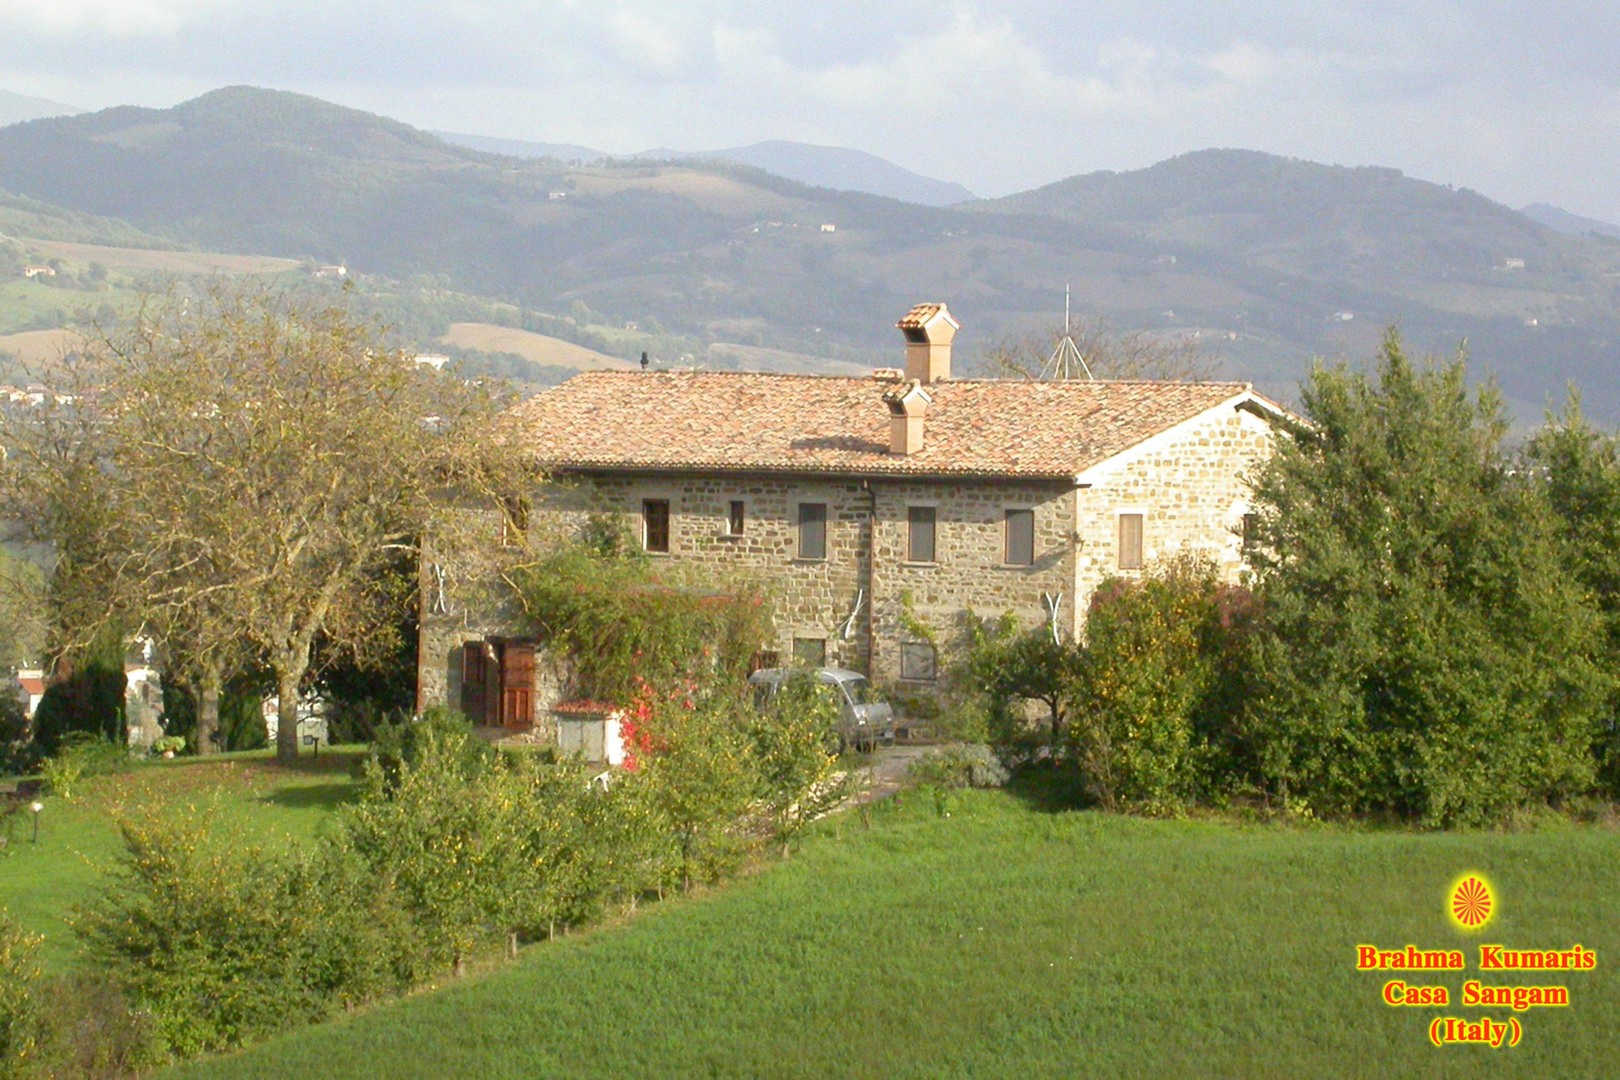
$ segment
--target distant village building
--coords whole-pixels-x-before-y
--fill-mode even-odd
[[[345,264],[329,264],[317,266],[313,272],[313,276],[318,279],[331,278],[345,278],[348,274],[348,270]]]
[[[49,266],[37,265],[24,266],[23,273],[24,277],[30,279],[45,277],[53,278],[57,275],[57,271],[53,268]]]
[[[21,692],[19,696],[23,699],[25,717],[31,719],[43,698],[46,689],[43,668],[18,668],[15,674],[16,683]]]
[[[820,233],[836,233],[837,227],[835,223],[822,223],[820,226]]]
[[[442,354],[421,353],[415,355],[413,359],[419,365],[431,367],[437,370],[442,370],[449,361],[450,356]]]
[[[1137,577],[1157,559],[1181,552],[1201,552],[1233,580],[1244,563],[1243,534],[1251,498],[1246,479],[1270,452],[1280,407],[1236,382],[1047,381],[952,378],[951,345],[959,325],[942,302],[916,305],[897,324],[905,339],[905,367],[852,377],[701,371],[588,371],[512,408],[504,420],[515,450],[559,483],[540,485],[526,499],[526,523],[566,536],[605,514],[623,524],[649,557],[762,580],[775,596],[772,635],[757,662],[844,666],[866,672],[878,686],[931,695],[964,643],[963,612],[1014,617],[1065,640],[1078,634],[1094,590],[1109,576]],[[424,563],[417,706],[458,706],[477,722],[555,736],[554,705],[568,693],[567,676],[510,612],[496,583],[428,557]]]
[[[559,201],[567,198],[569,192],[562,190],[553,190],[548,192],[548,200],[553,201]]]
[[[1520,270],[1524,270],[1526,266],[1525,259],[1521,257],[1508,257],[1503,260],[1501,268],[1509,271]]]
[[[55,404],[71,404],[74,399],[72,395],[59,394],[40,384],[31,384],[24,388],[8,385],[0,385],[0,400],[7,404],[34,407],[42,406],[48,398]]]

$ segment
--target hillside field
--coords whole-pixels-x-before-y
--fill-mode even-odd
[[[515,964],[172,1073],[178,1077],[891,1076],[1612,1076],[1620,1051],[1620,847],[1613,827],[1556,823],[1532,832],[1419,834],[1401,831],[1133,819],[1090,812],[1055,811],[1031,791],[960,793],[941,802],[919,791],[874,808],[868,827],[853,813],[827,821],[792,859],[710,893],[653,906],[624,924],[529,948]],[[1465,950],[1468,972],[1394,974],[1414,983],[1447,985],[1455,1001],[1464,979],[1567,985],[1570,1007],[1484,1013],[1523,1027],[1518,1047],[1430,1046],[1425,1032],[1436,1014],[1478,1019],[1481,1009],[1390,1008],[1380,997],[1388,973],[1355,970],[1357,944]],[[1474,970],[1479,941],[1536,949],[1593,948],[1600,958],[1595,971],[1493,975]],[[1443,909],[1448,886],[1466,869],[1484,873],[1495,886],[1500,911],[1478,938],[1453,929]]]
[[[512,353],[537,364],[567,367],[579,370],[626,369],[633,366],[628,362],[565,340],[517,328],[477,322],[454,322],[439,340],[441,344],[493,353]]]
[[[12,334],[0,334],[0,353],[8,353],[31,370],[39,370],[50,365],[83,340],[79,332],[63,329],[26,331]]]
[[[277,273],[297,270],[300,264],[296,260],[260,255],[249,255],[218,252],[172,250],[124,247],[43,239],[26,238],[21,242],[49,257],[56,257],[72,264],[86,265],[97,261],[110,268],[176,274],[207,274],[214,273],[247,274]]]

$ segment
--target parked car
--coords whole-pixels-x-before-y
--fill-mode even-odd
[[[756,705],[762,710],[770,706],[782,686],[794,678],[812,679],[836,699],[840,715],[837,730],[839,752],[851,745],[859,749],[871,749],[878,745],[892,745],[895,737],[894,713],[892,707],[877,695],[865,675],[849,669],[823,667],[816,669],[762,668],[749,676],[749,683],[754,689]]]

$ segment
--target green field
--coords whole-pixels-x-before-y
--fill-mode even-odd
[[[74,799],[44,798],[37,843],[31,840],[31,823],[19,819],[5,853],[0,855],[0,904],[27,929],[45,937],[41,955],[47,969],[59,972],[82,962],[68,921],[75,906],[93,898],[123,848],[114,820],[118,815],[175,817],[188,814],[222,842],[267,845],[309,839],[353,788],[347,771],[354,753],[341,750],[306,759],[292,772],[273,765],[269,751],[247,752],[209,761],[194,758],[140,765],[126,773],[84,780]]]
[[[1031,797],[1003,792],[958,795],[944,817],[931,798],[912,792],[873,811],[869,829],[853,814],[828,821],[795,857],[706,895],[659,904],[625,924],[530,948],[514,965],[184,1069],[177,1075],[217,1077],[858,1076],[1216,1076],[1433,1075],[1614,1076],[1620,1059],[1620,836],[1609,826],[1553,825],[1533,832],[1441,834],[1138,820],[1089,812],[1053,812]],[[1599,953],[1596,971],[1550,974],[1533,981],[1567,985],[1572,1006],[1517,1013],[1525,1033],[1518,1048],[1430,1047],[1425,1028],[1436,1014],[1478,1018],[1480,1009],[1390,1009],[1379,998],[1386,975],[1354,970],[1356,944],[1465,949],[1472,970],[1479,941],[1557,950],[1579,943]],[[1496,886],[1499,914],[1472,940],[1448,924],[1442,901],[1453,878],[1472,868]],[[1470,972],[1405,976],[1457,991]]]

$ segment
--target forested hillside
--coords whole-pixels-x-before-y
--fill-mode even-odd
[[[1091,174],[1004,199],[937,208],[807,186],[747,166],[719,163],[605,162],[582,166],[485,154],[386,119],[291,94],[235,86],[164,110],[121,108],[0,128],[0,188],[196,246],[345,264],[360,274],[483,296],[584,325],[637,328],[709,346],[716,344],[865,363],[892,361],[895,316],[916,299],[945,298],[964,321],[958,361],[965,365],[1001,336],[1058,322],[1066,281],[1080,313],[1105,315],[1114,325],[1195,340],[1228,372],[1287,396],[1313,356],[1369,356],[1386,325],[1398,323],[1414,347],[1448,352],[1466,338],[1479,370],[1497,375],[1520,417],[1532,417],[1572,379],[1587,387],[1589,408],[1602,417],[1620,416],[1620,242],[1558,232],[1479,195],[1405,177],[1391,169],[1331,167],[1243,151],[1200,151],[1137,172]]]

